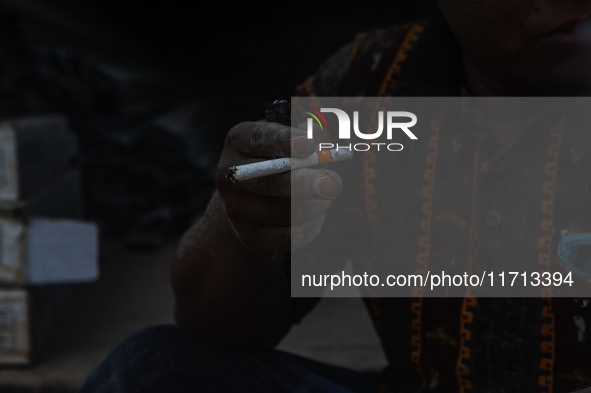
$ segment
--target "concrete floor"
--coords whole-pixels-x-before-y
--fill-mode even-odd
[[[0,392],[75,392],[89,372],[114,345],[132,332],[151,325],[172,323],[173,297],[169,282],[169,265],[172,258],[174,241],[156,250],[147,251],[129,249],[115,242],[104,243],[101,248],[101,277],[97,283],[77,286],[70,305],[39,356],[35,365],[28,368],[0,369]],[[317,308],[299,325],[293,328],[279,348],[325,362],[361,370],[379,370],[386,364],[380,345],[360,299],[331,298],[323,300]]]

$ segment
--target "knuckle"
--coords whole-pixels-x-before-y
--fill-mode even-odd
[[[250,135],[250,144],[255,150],[259,150],[260,148],[264,143],[263,144],[264,138],[264,130],[260,127],[256,127],[251,130]]]
[[[250,143],[258,149],[266,148],[262,150],[266,151],[270,149],[267,148],[272,146],[273,146],[273,137],[277,131],[278,124],[265,122],[256,123],[256,127],[252,128],[250,136]]]
[[[248,123],[246,122],[242,122],[232,127],[226,136],[225,143],[226,146],[232,145],[245,127],[247,127]]]
[[[276,133],[274,137],[274,143],[277,148],[279,155],[284,156],[291,156],[291,138],[292,140],[291,134],[288,129],[283,129]]]

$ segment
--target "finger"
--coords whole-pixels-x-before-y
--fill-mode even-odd
[[[289,200],[252,194],[244,194],[235,200],[226,202],[226,213],[231,222],[236,224],[265,225],[290,225],[291,208],[291,204]]]
[[[264,122],[245,122],[237,125],[230,131],[226,139],[226,144],[230,145],[244,155],[250,157],[255,157],[271,159],[279,157],[304,157],[313,153],[317,144],[313,139],[307,139],[305,131],[281,125],[276,123]]]
[[[325,199],[332,200],[338,197],[342,190],[342,181],[339,175],[334,171],[326,169],[319,169],[304,168],[291,171],[291,198],[304,199],[308,198],[313,199]]]
[[[314,239],[321,231],[324,222],[326,217],[326,213],[304,223],[297,225],[291,225],[291,247],[290,251],[294,251],[300,248]]]
[[[289,226],[262,226],[233,224],[233,228],[243,246],[251,251],[259,253],[280,252],[285,252],[298,249],[312,240],[320,233],[326,214],[322,215],[299,225]]]
[[[235,202],[226,204],[226,214],[231,221],[237,224],[242,223],[256,225],[290,225],[299,224],[312,219],[324,213],[333,202],[328,200],[311,199],[292,201],[271,197],[259,196],[253,194],[244,196]]]
[[[292,200],[291,207],[291,225],[301,224],[307,221],[311,220],[327,211],[327,210],[332,204],[332,200],[308,199],[305,200]]]
[[[270,196],[289,199],[291,195],[291,181],[292,171],[274,175],[264,176],[240,182],[243,189],[254,194],[259,195]]]
[[[337,198],[340,194],[342,190],[342,182],[339,175],[334,171],[323,169],[302,168],[293,171],[275,175],[261,177],[241,182],[244,189],[258,195],[263,195],[284,198],[295,198],[326,199],[331,200]]]

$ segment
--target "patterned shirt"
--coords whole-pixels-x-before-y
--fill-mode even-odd
[[[528,259],[547,265],[564,263],[557,256],[558,245],[566,235],[591,234],[591,132],[573,131],[559,114],[545,120],[546,128],[522,132],[508,148],[499,149],[486,132],[457,133],[442,121],[432,123],[431,135],[423,137],[408,155],[380,155],[366,151],[356,174],[366,186],[356,192],[367,208],[360,212],[335,204],[331,209],[322,236],[339,236],[332,233],[352,226],[342,224],[349,220],[369,244],[374,233],[384,233],[373,215],[384,214],[396,218],[398,227],[405,228],[379,240],[389,242],[419,270],[448,258],[475,258],[484,261],[508,257]],[[540,298],[364,298],[365,302],[381,341],[389,363],[384,375],[383,391],[426,392],[568,392],[591,386],[591,337],[585,328],[591,325],[591,307],[587,299],[544,296]],[[394,96],[441,97],[462,95],[461,48],[441,15],[429,21],[362,34],[325,63],[318,72],[296,89],[299,96]],[[414,178],[395,196],[378,192],[382,183]],[[292,309],[294,321],[298,321],[312,306],[310,299],[294,299]],[[591,260],[590,242],[580,248],[579,258]],[[460,251],[452,245],[465,244]]]

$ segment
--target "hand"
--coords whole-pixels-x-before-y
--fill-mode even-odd
[[[316,151],[319,140],[307,140],[305,131],[295,129],[275,123],[261,121],[241,123],[232,128],[227,136],[217,172],[217,188],[233,230],[240,242],[246,249],[258,253],[273,253],[290,251],[300,248],[318,235],[325,219],[326,211],[334,199],[338,197],[342,189],[342,182],[337,173],[331,170],[306,168],[280,174],[233,183],[226,178],[229,168],[253,162],[283,157],[305,157]]]

